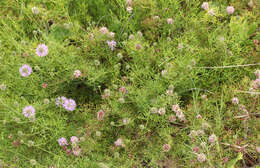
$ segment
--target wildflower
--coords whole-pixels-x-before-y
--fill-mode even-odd
[[[211,144],[215,144],[215,143],[217,139],[216,135],[215,134],[211,134],[213,135],[209,136],[208,140]]]
[[[196,117],[198,119],[202,119],[202,117],[199,113]]]
[[[46,99],[43,100],[44,104],[49,104],[50,100],[46,98]]]
[[[162,76],[165,76],[167,74],[167,70],[162,70],[161,73]]]
[[[168,18],[167,20],[167,24],[172,24],[173,23],[173,19],[172,18]]]
[[[75,70],[73,76],[76,78],[78,78],[82,75],[80,70]]]
[[[239,110],[244,111],[242,112],[248,113],[248,110],[247,110],[245,105],[241,104],[239,106]]]
[[[141,44],[137,44],[136,47],[137,50],[141,50],[142,49],[142,45]]]
[[[224,164],[225,163],[228,162],[229,158],[228,160],[228,157],[224,157],[222,160]]]
[[[66,99],[63,104],[63,107],[68,111],[74,111],[76,107],[76,102],[72,99]]]
[[[4,91],[5,89],[6,91],[6,85],[4,83],[0,85],[0,90]]]
[[[74,136],[73,135],[70,139],[71,143],[74,144],[78,142],[79,141],[78,137]]]
[[[163,115],[167,112],[166,111],[165,108],[159,108],[158,113],[158,114]]]
[[[181,43],[178,44],[178,49],[181,50],[184,48],[184,45]]]
[[[127,90],[125,87],[120,87],[119,90],[121,93],[126,94],[127,94],[128,91]]]
[[[139,37],[142,37],[143,35],[141,31],[138,31],[137,34]]]
[[[171,123],[175,122],[176,120],[176,116],[174,115],[170,115],[169,118],[168,118]]]
[[[38,7],[32,7],[32,13],[36,15],[40,13],[38,12],[40,12]]]
[[[253,41],[256,46],[259,44],[259,41],[256,39]]]
[[[172,89],[168,89],[167,91],[166,89],[166,95],[173,96],[173,90]]]
[[[30,147],[34,145],[34,141],[30,140],[28,142],[28,146]]]
[[[155,20],[159,20],[161,18],[158,16],[154,16],[153,19]]]
[[[207,95],[204,94],[200,97],[204,100],[206,100],[207,99]]]
[[[210,128],[211,127],[207,122],[203,122],[202,125],[202,129],[205,129],[203,130]]]
[[[129,34],[129,39],[132,40],[136,37],[132,34],[130,36]]]
[[[16,140],[12,142],[13,146],[15,147],[19,147],[21,143],[20,140]]]
[[[228,6],[226,9],[226,10],[228,14],[233,14],[235,10],[233,6]]]
[[[204,135],[205,134],[204,130],[197,130],[197,135],[200,136]]]
[[[142,124],[138,126],[140,127],[139,128],[142,130],[146,127]]]
[[[122,59],[123,57],[122,53],[118,53],[117,55],[118,59]]]
[[[62,138],[58,139],[59,146],[64,146],[68,145],[68,143],[66,139],[67,138],[61,137]]]
[[[196,146],[197,147],[193,147],[192,150],[192,151],[197,153],[198,151],[199,153],[200,148]]]
[[[232,99],[232,103],[236,105],[240,104],[239,103],[239,99],[237,97],[233,97]]]
[[[193,130],[192,129],[189,135],[190,138],[193,138],[197,136],[197,134],[198,136],[197,131]]]
[[[90,40],[94,40],[95,37],[93,33],[92,33],[88,35],[88,37]]]
[[[169,144],[164,144],[163,147],[163,151],[166,152],[170,151],[171,147],[171,145]]]
[[[113,40],[109,41],[107,41],[108,46],[109,46],[112,51],[115,49],[117,43]]]
[[[254,73],[257,79],[260,79],[260,70],[256,70]]]
[[[206,148],[206,142],[201,142],[200,146],[204,148]]]
[[[260,146],[256,146],[256,150],[259,154],[260,152]]]
[[[37,161],[33,159],[31,159],[30,162],[31,165],[35,166],[37,163]]]
[[[114,38],[115,37],[115,33],[114,32],[110,32],[109,34],[111,38]]]
[[[133,4],[132,0],[126,0],[126,4],[129,6],[132,6]]]
[[[100,61],[98,60],[94,60],[94,64],[97,66],[101,65],[100,64]]]
[[[209,11],[208,9],[208,13],[210,16],[214,16],[215,14],[215,13],[214,9],[210,9]]]
[[[31,74],[32,70],[32,69],[29,65],[25,64],[21,67],[20,66],[19,72],[20,70],[20,74],[24,77],[29,76]]]
[[[150,112],[154,114],[158,112],[158,109],[156,107],[152,107],[150,110]]]
[[[123,120],[123,124],[126,125],[130,123],[130,119],[128,118],[124,118]]]
[[[107,34],[108,33],[108,29],[105,27],[101,27],[99,30],[100,33],[103,34]]]
[[[111,91],[109,89],[105,89],[104,92],[104,94],[102,96],[103,99],[105,99],[111,96]]]
[[[248,2],[248,6],[252,8],[254,5],[254,4],[253,0],[251,0]]]
[[[48,85],[47,83],[43,83],[42,86],[42,87],[46,89]]]
[[[122,97],[118,99],[119,102],[123,104],[124,102],[125,104],[125,99]]]
[[[101,132],[100,131],[96,131],[96,136],[100,137],[101,136]]]
[[[208,10],[209,8],[209,3],[207,2],[203,2],[201,6],[204,10]]]
[[[260,78],[256,79],[255,81],[253,81],[252,85],[253,89],[258,89],[260,86]]]
[[[206,155],[202,153],[197,155],[197,160],[202,163],[203,162],[206,160]]]
[[[97,113],[97,119],[99,120],[103,120],[105,115],[105,112],[103,110],[99,110]]]
[[[126,8],[126,9],[128,13],[132,13],[133,8],[129,6]]]
[[[37,48],[36,49],[36,54],[41,57],[43,57],[47,55],[48,53],[48,47],[44,44],[39,44]]]
[[[67,98],[63,96],[61,97],[56,98],[56,105],[59,106],[63,105],[65,101]]]
[[[35,110],[33,106],[27,106],[23,109],[23,113],[25,117],[29,118],[33,118],[35,115]]]
[[[123,141],[122,138],[117,139],[114,143],[117,147],[118,145],[118,147],[123,145]]]
[[[81,149],[77,146],[75,147],[74,147],[72,151],[75,156],[79,156],[81,153]]]

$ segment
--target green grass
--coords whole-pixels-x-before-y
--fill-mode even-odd
[[[0,2],[0,162],[0,167],[23,168],[33,167],[78,168],[148,168],[211,167],[209,168],[256,167],[260,164],[259,159],[260,133],[259,117],[260,107],[259,92],[260,86],[251,91],[253,83],[257,78],[254,72],[260,68],[260,45],[253,41],[260,40],[259,26],[260,22],[260,4],[255,0],[253,6],[248,5],[249,0],[218,0],[209,2],[210,9],[214,9],[216,15],[210,16],[201,6],[204,1],[190,0],[133,0],[133,12],[128,14],[126,0],[9,0]],[[67,154],[57,142],[59,138],[64,137],[69,141],[71,136],[76,136],[80,139],[77,145],[81,150],[81,155]],[[63,96],[74,99],[77,105],[75,111],[68,111],[55,105],[58,96]],[[177,115],[171,108],[178,103],[186,120],[177,119],[172,124],[168,119],[170,115]],[[30,105],[35,108],[35,121],[31,121],[23,115],[23,108]],[[49,47],[47,56],[43,57],[36,56],[36,49],[39,44],[45,44]],[[32,73],[26,77],[21,76],[19,69],[24,63],[32,66]],[[152,107],[165,108],[166,113],[162,115],[150,113]],[[100,27],[107,27],[109,32],[115,32],[115,37],[100,33]],[[112,52],[107,44],[107,40],[115,40],[118,44]],[[97,112],[102,109],[106,113],[103,121],[97,120]],[[226,6],[234,6],[235,10],[234,14],[227,14]],[[197,161],[197,155],[203,153],[207,158],[202,162]],[[209,143],[208,138],[214,133],[217,138],[215,143]],[[122,138],[123,146],[117,147],[114,143],[118,138]],[[163,144],[169,144],[172,148],[167,152],[163,151]],[[80,70],[82,74],[78,79],[73,76],[75,70]],[[239,102],[238,106],[232,103],[232,97],[238,97]],[[31,9],[35,6],[39,8],[39,14],[33,14]],[[203,133],[192,137],[191,132],[198,131]],[[173,24],[167,24],[167,18],[173,18]],[[119,88],[128,90],[124,95]],[[200,147],[198,152],[193,151],[194,147]],[[47,88],[42,87],[43,82],[48,84]],[[167,90],[173,90],[172,94],[166,94]],[[69,142],[68,149],[75,147]],[[105,98],[108,88],[110,96]],[[129,119],[129,123],[124,123],[123,119]],[[235,66],[251,64],[247,66]]]

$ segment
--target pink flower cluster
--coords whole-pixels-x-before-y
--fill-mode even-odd
[[[256,77],[256,81],[255,79],[252,83],[252,89],[249,90],[256,90],[260,88],[260,70],[256,70],[254,73]]]
[[[74,111],[76,107],[76,103],[73,99],[69,99],[63,96],[62,97],[58,97],[56,100],[56,105],[58,106],[62,106],[65,110],[70,111]]]
[[[69,144],[66,138],[62,137],[58,139],[58,143],[60,147],[61,146],[63,149],[64,150],[65,150],[67,154],[71,154],[72,153],[76,156],[80,156],[81,152],[81,148],[78,145],[79,140],[78,137],[74,136],[73,135],[70,139],[71,144],[72,148],[72,150],[68,148]]]
[[[28,106],[24,107],[23,111],[23,115],[28,118],[31,119],[35,119],[35,108],[34,107],[30,105],[31,106]]]
[[[116,41],[112,40],[111,41],[107,41],[107,43],[109,47],[112,51],[114,50],[117,44]]]
[[[183,113],[178,104],[174,105],[172,105],[172,112],[173,110],[176,114],[176,116],[180,119],[178,120],[185,121],[185,117]]]

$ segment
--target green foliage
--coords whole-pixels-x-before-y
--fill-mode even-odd
[[[259,153],[255,150],[259,143],[259,114],[260,109],[259,90],[255,84],[257,76],[253,73],[259,69],[259,65],[241,67],[237,66],[231,67],[227,66],[260,63],[259,46],[256,40],[260,41],[259,24],[259,4],[255,3],[251,8],[246,0],[240,1],[232,0],[228,2],[221,0],[209,2],[210,9],[214,9],[214,16],[201,8],[202,2],[194,0],[132,0],[132,13],[125,10],[128,6],[125,0],[58,0],[54,1],[40,0],[22,0],[20,1],[0,1],[0,123],[0,167],[74,167],[78,168],[131,167],[229,167],[256,166]],[[61,96],[73,99],[77,105],[75,111],[67,111],[61,106],[56,106],[56,98]],[[26,118],[23,114],[24,106],[32,105],[36,111],[35,121]],[[59,146],[57,139],[64,137],[69,141],[71,136],[76,136],[80,139],[76,145],[69,142],[66,148]],[[49,53],[44,57],[37,56],[36,49],[39,44],[47,44]],[[19,69],[24,63],[32,66],[32,74],[26,77],[21,76]],[[70,150],[77,146],[82,150],[80,156],[75,156]],[[229,4],[235,7],[235,14],[227,14],[226,8]],[[197,157],[203,152],[207,158],[201,163]],[[117,43],[113,51],[107,43],[112,40]],[[120,137],[124,143],[119,147],[114,144]],[[97,117],[101,109],[105,114],[102,120]],[[209,137],[216,134],[216,141],[211,144]],[[168,152],[162,147],[167,143],[172,147]],[[239,104],[232,103],[232,97],[238,97]],[[32,7],[38,7],[39,13],[32,13]],[[78,78],[74,75],[76,69],[82,73]],[[174,19],[172,24],[166,23],[169,18]],[[151,113],[157,109],[157,114]]]

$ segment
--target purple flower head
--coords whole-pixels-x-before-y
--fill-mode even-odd
[[[33,118],[35,115],[35,110],[33,106],[27,106],[23,109],[23,113],[25,117],[29,118]]]
[[[197,160],[202,163],[203,162],[206,160],[206,155],[202,153],[197,155]]]
[[[22,76],[24,77],[28,76],[32,73],[32,69],[29,65],[25,64],[21,67],[20,67],[19,71]]]
[[[70,139],[71,143],[74,144],[78,142],[79,141],[78,137],[74,136],[73,135]]]
[[[117,146],[122,146],[123,145],[123,141],[122,138],[120,138],[118,139],[113,143]]]
[[[201,6],[204,10],[208,10],[209,8],[209,3],[207,2],[203,2]]]
[[[108,29],[105,27],[101,27],[99,30],[100,33],[103,34],[107,34],[108,33]]]
[[[99,110],[97,113],[97,119],[99,120],[103,120],[105,116],[105,112],[103,110]]]
[[[208,141],[213,144],[217,141],[217,138],[215,134],[211,134],[213,135],[209,136]]]
[[[56,105],[59,106],[63,105],[65,101],[67,98],[63,96],[61,97],[56,98]]]
[[[163,146],[163,150],[164,152],[168,152],[171,148],[171,145],[169,144],[164,144]]]
[[[168,118],[171,123],[175,122],[176,120],[176,116],[174,115],[170,115]]]
[[[126,9],[128,13],[132,13],[133,8],[129,6],[126,8]]]
[[[77,146],[73,148],[73,153],[75,156],[79,156],[81,153],[81,149]]]
[[[107,41],[108,46],[109,46],[112,51],[115,49],[117,43],[115,42],[117,41],[112,40],[111,41]]]
[[[158,113],[158,114],[163,115],[166,113],[166,109],[163,107],[161,108],[159,108]]]
[[[38,12],[40,12],[38,7],[32,7],[32,13],[36,15],[40,13]]]
[[[173,19],[172,18],[168,18],[167,20],[167,24],[172,24],[173,23]]]
[[[233,14],[235,10],[233,6],[228,6],[226,9],[226,10],[228,14]]]
[[[66,99],[64,102],[63,107],[68,111],[74,111],[76,107],[76,102],[72,99]]]
[[[208,13],[210,16],[214,16],[215,14],[215,13],[214,9],[210,9],[209,8]]]
[[[37,48],[36,49],[36,54],[41,57],[43,57],[47,55],[48,53],[48,47],[44,44],[39,44]]]
[[[254,73],[257,79],[260,79],[260,70],[256,70]]]
[[[60,146],[64,146],[68,145],[67,139],[63,137],[62,136],[59,140],[58,138],[58,142]]]
[[[80,70],[75,70],[73,76],[76,78],[78,78],[82,75]]]
[[[233,97],[232,99],[232,103],[238,105],[239,103],[239,99],[237,97]]]

